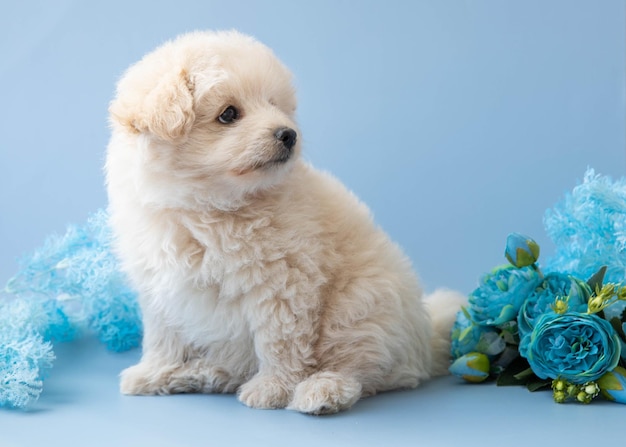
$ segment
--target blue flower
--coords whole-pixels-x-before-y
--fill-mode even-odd
[[[476,324],[472,322],[466,309],[464,309],[458,313],[451,332],[451,353],[453,358],[458,358],[471,352],[479,352],[491,356],[495,356],[501,353],[505,349],[506,345],[505,341],[493,327]]]
[[[567,303],[569,311],[578,312],[585,312],[587,309],[587,301],[592,292],[587,283],[564,273],[548,273],[541,284],[531,293],[521,306],[518,316],[518,329],[521,338],[533,329],[536,319],[544,313],[551,311],[551,306],[555,305],[555,299],[561,297],[567,297]]]
[[[528,266],[534,264],[538,259],[540,251],[539,245],[531,238],[518,233],[512,233],[508,235],[506,243],[505,256],[512,265],[519,268]]]
[[[515,319],[520,308],[525,299],[529,296],[542,281],[542,273],[532,265],[522,268],[507,265],[495,269],[481,278],[479,287],[469,295],[469,312],[474,322],[479,324],[496,326]]]
[[[593,314],[586,314],[571,312],[560,314],[549,312],[540,316],[536,322],[534,329],[522,338],[519,348],[520,354],[527,359],[532,370],[540,378],[563,379],[575,384],[580,384],[597,380],[607,372],[612,371],[619,362],[621,347],[619,338],[611,326],[609,322]]]
[[[477,383],[484,381],[489,377],[490,366],[490,362],[487,356],[484,354],[476,352],[471,352],[455,360],[449,368],[450,373],[456,376],[461,377],[467,381]]]

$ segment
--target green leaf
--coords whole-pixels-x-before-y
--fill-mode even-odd
[[[607,266],[602,266],[587,282],[591,289],[594,292],[602,287],[605,275],[607,270]]]
[[[618,335],[622,338],[622,340],[626,341],[626,335],[624,332],[622,325],[622,320],[618,317],[614,317],[609,320],[609,322]],[[624,316],[622,313],[622,317]]]
[[[467,337],[469,335],[473,328],[472,326],[469,326],[462,331],[458,337],[458,340],[461,341]]]
[[[522,381],[526,380],[527,379],[534,374],[531,368],[530,367],[514,375],[515,379]]]
[[[548,379],[536,379],[538,380],[534,380],[527,383],[527,389],[531,392],[539,391],[540,390],[547,389],[551,388],[551,385],[552,381]]]
[[[465,316],[469,321],[472,321],[471,315],[465,306],[463,306],[462,305],[461,310]]]
[[[532,376],[517,377],[519,374],[524,372],[529,369],[529,363],[522,357],[518,357],[506,367],[498,377],[495,383],[499,386],[514,386],[525,385]]]

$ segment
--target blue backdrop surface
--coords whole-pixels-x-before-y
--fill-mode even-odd
[[[4,2],[0,16],[0,89],[3,104],[0,123],[0,243],[2,248],[0,281],[15,271],[15,257],[35,247],[52,231],[62,231],[68,222],[83,222],[89,212],[107,205],[101,168],[108,137],[107,108],[117,80],[125,68],[162,42],[188,30],[237,28],[266,42],[293,71],[299,94],[299,122],[304,138],[305,156],[316,166],[334,173],[371,207],[378,222],[406,249],[428,288],[447,286],[470,292],[481,272],[501,262],[504,239],[510,230],[531,234],[549,250],[542,224],[543,213],[579,181],[588,165],[600,173],[618,176],[625,174],[624,1],[430,1],[348,2],[242,1],[234,5],[213,1],[98,1]]]
[[[518,2],[491,0],[402,1],[240,1],[233,3],[208,0],[146,1],[31,1],[1,3],[0,9],[0,284],[17,270],[16,257],[39,246],[47,234],[64,231],[66,223],[82,223],[89,213],[106,206],[102,167],[108,136],[107,107],[122,71],[156,46],[180,33],[198,29],[236,29],[253,35],[271,47],[294,73],[299,99],[298,121],[303,134],[305,157],[319,168],[332,172],[370,206],[379,224],[406,250],[428,289],[446,285],[469,293],[482,273],[503,262],[504,239],[512,230],[535,236],[548,256],[552,249],[543,229],[543,214],[579,182],[588,166],[616,178],[626,174],[625,1],[533,0]],[[104,386],[89,399],[62,398],[63,392],[44,392],[36,422],[63,427],[64,416],[79,419],[66,430],[80,430],[81,417],[132,417],[156,439],[160,430],[140,415],[155,400],[123,400]],[[347,424],[368,424],[357,415],[393,407],[394,399],[404,399],[396,411],[409,411],[423,421],[445,387],[435,384],[424,393],[397,394],[364,403]],[[14,429],[0,421],[7,445],[28,445],[38,439],[36,431],[20,438],[29,415],[10,415]],[[199,407],[190,400],[172,399],[161,404],[179,424]],[[135,359],[122,356],[107,369],[85,369],[93,384],[115,381],[116,367]],[[533,400],[547,418],[567,418],[579,410],[557,408],[544,396]],[[232,414],[241,419],[261,417],[272,428],[283,416],[238,409]],[[508,390],[486,393],[492,417],[500,417],[495,403],[514,395]],[[441,438],[424,426],[426,445],[455,445],[451,432]],[[297,420],[296,426],[315,439],[316,423]],[[53,371],[52,382],[59,391],[72,387]],[[355,434],[337,445],[367,445]],[[341,438],[346,425],[323,422]],[[454,392],[471,399],[475,392],[455,386]],[[404,425],[393,432],[402,439],[412,428]],[[160,445],[192,445],[191,441],[164,442]],[[107,355],[94,348],[95,364]],[[460,410],[448,396],[451,415]],[[64,413],[55,413],[55,404],[64,405]],[[283,439],[297,441],[289,432]],[[620,413],[621,406],[605,417]]]

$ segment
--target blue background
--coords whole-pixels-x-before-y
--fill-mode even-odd
[[[34,248],[52,231],[62,232],[68,222],[82,223],[90,212],[107,205],[101,168],[108,138],[107,109],[116,81],[127,66],[164,41],[188,30],[237,28],[266,42],[293,71],[299,94],[299,118],[306,156],[316,166],[334,173],[371,207],[378,222],[406,249],[428,289],[446,285],[469,293],[482,272],[503,261],[504,237],[513,230],[533,235],[550,254],[542,223],[543,213],[575,185],[589,165],[601,173],[622,176],[626,167],[625,120],[624,1],[387,1],[383,2],[313,1],[239,1],[231,5],[215,1],[34,1],[3,3],[0,15],[0,168],[0,282],[15,271],[15,257]]]
[[[588,166],[614,177],[626,174],[625,1],[554,0],[330,1],[98,1],[2,1],[0,13],[0,284],[17,271],[16,257],[39,246],[47,234],[64,231],[67,222],[83,223],[89,213],[106,206],[102,167],[108,137],[107,108],[117,80],[125,68],[159,44],[183,32],[198,29],[240,29],[269,45],[294,73],[299,96],[298,119],[304,139],[305,156],[317,167],[332,172],[371,207],[378,223],[407,251],[428,290],[442,285],[470,292],[481,273],[502,262],[505,236],[513,230],[532,235],[541,243],[545,257],[553,250],[543,230],[543,214],[577,184]],[[10,413],[8,433],[3,422],[0,445],[23,445],[50,438],[53,424],[67,436],[80,436],[81,418],[127,418],[140,434],[148,430],[165,445],[189,445],[202,434],[190,428],[171,442],[157,434],[168,425],[146,416],[157,407],[183,425],[191,413],[206,410],[242,418],[261,418],[272,430],[289,423],[314,440],[319,418],[298,419],[283,412],[254,412],[239,406],[232,396],[211,399],[213,407],[203,407],[206,397],[135,399],[117,396],[116,373],[136,360],[137,352],[112,359],[98,347],[85,349],[95,357],[76,355],[78,347],[65,351],[39,404],[40,413]],[[400,424],[407,411],[424,422],[443,391],[450,413],[472,410],[457,406],[448,389],[470,400],[481,389],[487,402],[504,404],[511,396],[544,409],[546,431],[560,416],[572,423],[572,410],[555,407],[546,394],[537,397],[520,390],[458,387],[453,379],[442,379],[421,392],[395,393],[365,401],[351,412],[323,424],[345,444],[374,442],[376,437],[356,428],[372,427],[372,411]],[[386,435],[400,439],[428,439],[431,445],[446,445],[461,436],[431,424],[420,431],[411,420]],[[117,433],[121,422],[91,427],[92,432]],[[494,420],[504,417],[495,404],[488,416]],[[37,422],[51,431],[27,431]],[[607,420],[624,412],[612,406]],[[290,432],[279,435],[286,442],[296,442]],[[78,417],[70,429],[63,422]]]

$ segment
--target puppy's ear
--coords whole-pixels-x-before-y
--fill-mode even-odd
[[[112,120],[125,127],[133,133],[149,133],[165,141],[173,141],[185,136],[190,130],[195,118],[193,107],[192,83],[186,70],[180,70],[168,72],[157,78],[152,86],[135,79],[122,80],[118,87],[118,96],[111,104],[109,109]]]

